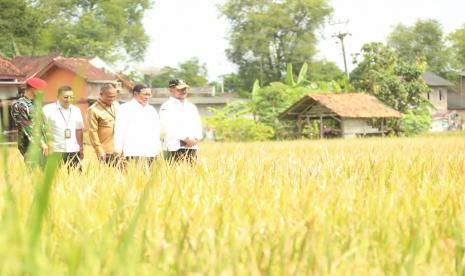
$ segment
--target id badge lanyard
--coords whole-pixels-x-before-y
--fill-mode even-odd
[[[72,109],[70,107],[69,113],[68,120],[66,120],[61,110],[61,106],[59,109],[59,111],[65,123],[66,127],[64,131],[64,138],[66,139],[70,139],[71,137],[71,129],[69,128],[69,124],[71,116]]]

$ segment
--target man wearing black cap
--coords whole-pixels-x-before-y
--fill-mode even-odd
[[[160,108],[160,117],[165,134],[164,145],[164,149],[168,150],[169,154],[169,160],[175,162],[184,160],[191,163],[195,160],[197,155],[198,143],[202,138],[202,127],[200,117],[196,106],[187,100],[187,88],[190,88],[185,81],[180,79],[169,80],[169,87],[171,96]]]
[[[47,83],[43,80],[39,78],[32,78],[27,80],[24,95],[14,102],[12,103],[11,114],[16,126],[18,130],[18,149],[24,158],[31,143],[34,142],[33,135],[33,123],[36,121],[34,117],[35,113],[35,109],[34,100],[38,92],[39,91],[47,86]],[[40,146],[42,150],[42,157],[48,156],[48,149],[45,125],[41,111],[39,108],[38,114],[40,114],[41,118],[37,120],[40,125],[40,138],[37,140],[40,142]],[[41,162],[43,164],[44,158],[41,158]]]

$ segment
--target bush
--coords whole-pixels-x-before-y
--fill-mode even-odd
[[[209,111],[213,113],[214,115],[205,119],[205,124],[215,129],[215,140],[222,141],[262,141],[272,139],[275,133],[272,127],[258,122],[251,118],[252,116],[249,102],[237,101],[232,101],[223,108],[221,109],[209,108]]]
[[[225,118],[221,120],[217,120],[214,124],[215,130],[215,139],[222,141],[262,141],[271,139],[274,135],[274,130],[270,127],[260,123],[256,123],[254,120],[246,118]]]
[[[405,135],[409,136],[422,133],[428,131],[431,127],[431,117],[428,111],[407,111],[401,120],[402,129]]]

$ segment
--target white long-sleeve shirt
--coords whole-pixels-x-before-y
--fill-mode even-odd
[[[114,143],[115,151],[119,152],[122,151],[124,156],[135,157],[154,157],[161,152],[160,133],[160,122],[159,117],[155,108],[148,104],[144,106],[142,105],[134,99],[121,105],[117,111],[115,122]]]
[[[165,134],[164,141],[164,149],[171,151],[176,151],[182,148],[186,148],[180,145],[180,140],[187,139],[185,138],[202,140],[202,128],[200,116],[195,105],[191,103],[186,99],[182,102],[171,96],[166,102],[161,105],[160,110],[160,118],[163,130]],[[197,149],[198,145],[194,145],[193,149]]]

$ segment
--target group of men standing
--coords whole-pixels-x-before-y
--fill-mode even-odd
[[[169,82],[170,98],[161,106],[159,114],[149,103],[152,93],[150,88],[142,84],[135,85],[132,91],[134,97],[128,102],[120,105],[117,101],[118,91],[112,83],[103,84],[100,91],[100,97],[88,110],[87,116],[89,137],[98,159],[102,162],[111,165],[130,160],[145,161],[149,164],[166,149],[168,155],[168,159],[173,162],[184,160],[191,162],[195,161],[199,142],[202,138],[202,129],[200,117],[197,108],[187,100],[187,91],[189,87],[184,80],[174,79]],[[27,85],[24,95],[12,104],[12,116],[18,129],[18,148],[27,161],[27,150],[33,142],[38,140],[44,157],[49,154],[46,122],[50,127],[52,135],[53,154],[60,154],[67,165],[81,170],[81,161],[84,157],[83,136],[84,122],[80,109],[71,103],[75,94],[70,86],[61,86],[58,90],[56,102],[45,105],[40,112],[34,112],[34,99],[38,90],[44,89],[48,83],[38,78],[34,78],[27,81]],[[40,139],[33,140],[32,125],[40,123]],[[160,136],[164,136],[164,142],[162,147]],[[44,116],[41,120],[33,116]]]

